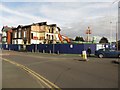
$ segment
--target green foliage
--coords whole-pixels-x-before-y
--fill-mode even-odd
[[[75,41],[80,41],[84,42],[84,41],[83,37],[80,37],[76,36]]]
[[[108,43],[108,39],[106,37],[102,37],[100,41],[98,42],[101,43]]]

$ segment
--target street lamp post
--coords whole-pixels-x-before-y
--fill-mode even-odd
[[[112,45],[112,22],[110,22],[110,28],[111,26],[110,35],[110,45]]]
[[[54,53],[54,35],[53,37],[53,55]]]
[[[35,52],[37,52],[37,29],[36,31],[36,43],[35,48]]]
[[[54,28],[53,31],[53,55],[54,53],[54,34],[55,36],[54,32]]]
[[[118,52],[118,23],[120,22],[116,22],[116,48]]]

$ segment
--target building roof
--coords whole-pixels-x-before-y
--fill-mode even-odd
[[[2,31],[2,32],[5,31],[5,32],[12,29],[12,28],[7,26],[3,26]]]
[[[41,25],[39,26],[43,25],[47,25],[47,22],[41,22],[37,23],[34,23],[30,25]]]
[[[55,24],[51,24],[48,26],[58,26]]]
[[[61,31],[60,27],[57,27],[58,30]]]

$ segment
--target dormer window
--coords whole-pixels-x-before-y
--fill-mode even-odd
[[[20,31],[21,31],[21,28],[17,29]]]
[[[21,38],[21,28],[18,28],[18,38]]]

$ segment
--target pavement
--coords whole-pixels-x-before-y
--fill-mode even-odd
[[[114,58],[104,58],[102,59],[94,57],[88,57],[89,61],[83,61],[83,59],[78,55],[67,55],[61,54],[63,55],[50,54],[34,53],[9,51],[3,51],[2,53],[2,57],[16,62],[25,66],[39,74],[54,84],[61,88],[118,88],[118,64],[116,64],[112,63],[113,60],[117,60]],[[5,75],[9,74],[14,77],[17,77],[13,75],[15,74],[16,76],[17,74],[21,76],[26,76],[27,78],[31,78],[31,83],[34,82],[33,78],[30,77],[25,75],[25,72],[20,70],[19,67],[3,62],[3,83],[3,87],[10,87],[11,85],[11,84],[7,86],[6,83],[8,84],[11,82],[12,78]],[[17,82],[19,81],[18,79],[20,78],[15,78],[16,84],[21,84],[20,86],[23,87],[24,87],[24,85],[22,86],[22,82],[25,82],[23,81]],[[38,84],[34,85],[36,86],[32,85],[28,85],[28,87],[33,87],[37,87]],[[18,72],[16,72],[16,75],[14,70],[20,71]],[[29,79],[26,79],[26,81],[30,82]],[[9,66],[11,67],[9,70]],[[8,77],[7,79],[5,78]],[[14,72],[11,72],[12,71]],[[6,81],[7,80],[9,81]]]

